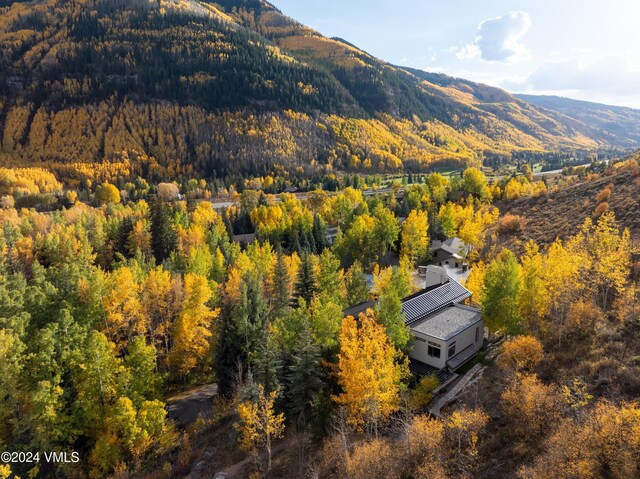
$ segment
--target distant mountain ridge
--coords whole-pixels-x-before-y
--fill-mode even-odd
[[[640,143],[640,110],[627,107],[613,106],[555,96],[530,95],[518,94],[517,97],[531,104],[582,122],[593,129],[601,131],[603,134],[614,135],[622,146],[635,147]]]
[[[640,139],[619,130],[596,128],[591,122],[533,104],[498,89],[450,77],[394,66],[375,58],[346,41],[328,38],[282,14],[276,7],[262,0],[87,0],[44,0],[33,2],[5,2],[0,9],[0,163],[10,165],[43,164],[69,175],[88,165],[105,161],[123,163],[123,171],[159,179],[193,176],[263,175],[268,173],[316,175],[341,170],[368,172],[411,170],[479,164],[484,160],[507,161],[512,157],[537,159],[560,151],[583,154],[603,148],[640,146]]]

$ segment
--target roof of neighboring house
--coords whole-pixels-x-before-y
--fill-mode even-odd
[[[471,326],[481,321],[480,310],[462,305],[456,304],[445,308],[438,312],[411,326],[413,331],[445,341],[450,339]]]
[[[247,234],[235,235],[233,237],[233,242],[246,244],[250,244],[253,243],[256,239],[256,234],[254,233],[249,233],[251,234]]]
[[[472,293],[456,281],[451,280],[444,284],[433,286],[406,298],[402,302],[402,308],[405,315],[405,322],[409,326],[445,307],[455,303],[459,303],[471,297]]]
[[[439,241],[433,241],[431,245],[431,250],[433,251],[442,250],[458,258],[461,258],[460,253],[468,249],[468,247],[463,241],[456,237],[451,238],[443,242]]]
[[[359,314],[364,312],[369,309],[375,309],[376,305],[376,301],[366,301],[368,302],[363,302],[343,310],[344,317],[349,316],[358,317]]]

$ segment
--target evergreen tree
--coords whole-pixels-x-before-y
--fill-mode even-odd
[[[312,419],[313,413],[313,404],[318,397],[324,385],[322,368],[320,364],[321,358],[319,348],[315,345],[309,327],[304,327],[299,336],[287,370],[286,379],[286,396],[288,400],[287,405],[290,412],[290,418],[299,421],[306,422]]]
[[[171,211],[171,207],[165,202],[157,200],[151,206],[151,227],[152,245],[153,253],[159,265],[166,259],[168,259],[172,251],[176,248],[177,242],[177,236],[172,224]]]
[[[312,230],[315,243],[315,249],[317,253],[322,253],[322,252],[326,246],[327,225],[323,218],[319,215],[317,213],[314,217],[313,228]]]
[[[270,329],[271,328],[267,328],[254,354],[252,354],[253,360],[251,361],[253,375],[256,381],[264,386],[266,392],[269,393],[280,389],[280,378],[282,367],[282,361],[278,347],[274,336]]]
[[[251,364],[251,354],[257,350],[258,346],[263,339],[268,313],[268,306],[263,298],[261,285],[259,279],[248,273],[243,278],[240,287],[239,299],[235,301],[227,301],[222,320],[222,327],[220,344],[216,367],[219,387],[221,394],[228,396],[233,392],[234,382],[238,372],[239,364],[245,372]]]
[[[272,317],[275,318],[287,313],[290,305],[291,297],[291,291],[289,273],[283,252],[280,250],[277,254],[277,259],[274,269],[272,285]]]
[[[315,265],[313,261],[313,256],[307,254],[303,256],[298,275],[294,297],[296,301],[293,305],[297,304],[297,298],[303,298],[308,305],[318,291],[317,280],[315,270]]]

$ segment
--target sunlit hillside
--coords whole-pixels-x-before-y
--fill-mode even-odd
[[[69,170],[69,165],[130,161],[132,174],[161,179],[184,177],[194,173],[211,178],[237,174],[263,175],[278,168],[310,174],[340,170],[367,172],[411,170],[478,164],[483,160],[508,162],[514,153],[535,158],[553,157],[559,149],[582,155],[599,149],[619,146],[618,142],[581,123],[569,124],[500,90],[388,65],[341,39],[329,39],[287,17],[266,2],[238,1],[207,2],[188,0],[150,2],[139,0],[100,0],[85,2],[48,1],[6,3],[0,12],[0,161],[6,165],[46,165],[58,172]]]

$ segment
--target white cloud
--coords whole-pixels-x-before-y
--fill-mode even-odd
[[[502,81],[500,86],[510,91],[535,94],[551,94],[604,103],[628,106],[638,108],[640,104],[640,66],[633,63],[627,58],[618,55],[581,51],[573,58],[560,61],[544,63],[526,77]]]
[[[479,24],[475,42],[455,50],[456,56],[459,60],[478,58],[490,62],[513,63],[531,58],[529,50],[520,42],[531,26],[531,19],[528,13],[522,12],[512,12],[506,15],[486,20]]]
[[[530,75],[527,81],[533,88],[540,90],[604,90],[621,95],[626,94],[640,94],[640,69],[625,58],[620,56],[610,55],[594,59],[586,63],[574,58],[566,61],[544,63]]]

